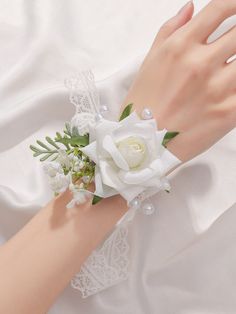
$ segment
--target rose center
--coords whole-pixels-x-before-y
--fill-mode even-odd
[[[147,148],[145,143],[142,138],[136,137],[131,136],[122,140],[117,143],[117,147],[119,151],[131,169],[134,168],[140,167],[144,160],[145,160]]]

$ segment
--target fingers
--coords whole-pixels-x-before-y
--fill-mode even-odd
[[[214,51],[214,59],[223,64],[231,57],[236,53],[236,39],[235,41],[236,35],[236,26],[232,28],[227,32],[219,38],[210,44],[209,45]]]
[[[194,17],[188,27],[190,32],[192,36],[196,36],[200,41],[206,41],[208,38],[225,19],[235,14],[236,14],[236,0],[212,0],[209,4]]]
[[[156,47],[160,45],[171,35],[178,29],[187,23],[192,18],[194,10],[194,6],[192,1],[189,1],[185,6],[181,8],[181,9],[177,14],[177,15],[173,17],[169,20],[162,26],[155,39],[152,47]]]

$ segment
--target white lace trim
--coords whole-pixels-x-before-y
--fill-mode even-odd
[[[82,293],[82,297],[85,298],[101,291],[128,278],[129,259],[128,255],[129,251],[128,238],[128,224],[125,225],[117,227],[103,244],[100,248],[96,249],[88,258],[81,268],[80,272],[72,279],[71,284],[72,287],[79,290]]]
[[[84,134],[89,132],[88,124],[95,122],[95,114],[98,113],[98,109],[100,104],[99,95],[95,85],[94,76],[91,70],[79,72],[76,76],[69,78],[65,80],[65,85],[69,90],[69,98],[71,103],[75,106],[76,110],[75,114],[71,121],[72,128],[75,125],[78,130],[80,135],[84,135]]]

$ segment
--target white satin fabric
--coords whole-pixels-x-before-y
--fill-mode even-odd
[[[39,161],[33,158],[28,146],[37,138],[42,138],[45,134],[52,135],[73,115],[74,109],[69,102],[67,91],[63,84],[64,79],[84,67],[91,67],[95,74],[102,101],[110,107],[111,117],[117,117],[120,103],[123,98],[142,59],[134,57],[143,54],[151,44],[157,30],[164,20],[176,13],[184,1],[180,0],[163,1],[165,0],[102,0],[98,1],[90,0],[43,0],[39,1],[21,0],[1,0],[0,5],[0,156],[0,240],[2,244],[19,230],[50,198],[51,194]],[[137,215],[130,230],[131,252],[131,274],[128,280],[87,299],[83,300],[77,291],[68,286],[50,310],[48,314],[73,314],[77,313],[96,314],[232,314],[236,312],[236,301],[235,297],[236,285],[236,195],[235,191],[236,179],[236,132],[234,130],[208,151],[177,170],[171,177],[172,191],[169,195],[161,191],[155,198],[156,213],[152,216]],[[198,0],[196,4],[197,10],[208,2],[204,0]]]

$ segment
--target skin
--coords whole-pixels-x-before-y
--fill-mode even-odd
[[[158,121],[159,127],[181,132],[178,136],[169,143],[168,148],[183,161],[189,160],[207,149],[235,126],[236,118],[236,100],[234,75],[236,71],[236,63],[226,64],[226,60],[235,53],[236,45],[235,38],[236,30],[233,29],[210,45],[206,43],[208,37],[224,19],[236,13],[236,0],[213,0],[208,6],[192,19],[193,9],[193,3],[189,3],[174,17],[163,26],[157,36],[123,104],[133,102],[137,111],[141,111],[146,103]],[[0,313],[15,314],[17,309],[17,314],[39,314],[46,313],[55,300],[67,285],[71,279],[79,270],[82,264],[95,247],[99,245],[117,222],[127,210],[126,202],[119,196],[106,199],[94,206],[88,203],[69,210],[65,207],[71,197],[67,191],[53,200],[41,210],[14,236],[0,248]]]
[[[207,44],[207,39],[218,26],[228,17],[236,13],[236,1],[214,0],[190,21],[193,13],[193,3],[189,2],[179,14],[170,20],[162,27],[141,67],[139,72],[126,98],[124,103],[134,103],[136,108],[140,112],[146,106],[150,108],[158,122],[159,128],[166,128],[170,131],[179,131],[179,135],[169,143],[168,149],[183,161],[189,160],[209,148],[227,133],[236,126],[236,85],[235,81],[236,67],[236,62],[226,63],[229,58],[236,53],[236,31],[235,27],[211,44]]]

